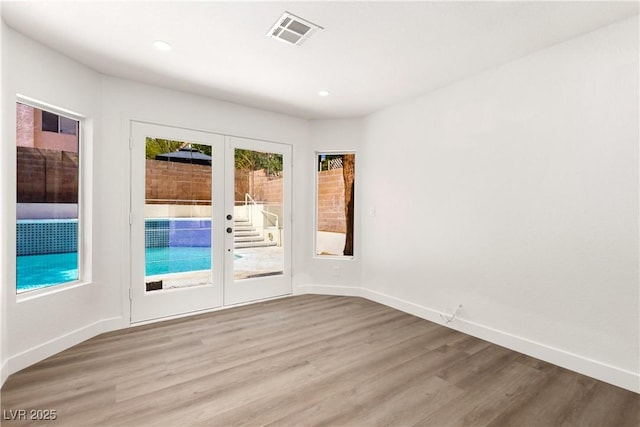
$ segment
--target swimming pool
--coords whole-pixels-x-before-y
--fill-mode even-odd
[[[22,292],[77,280],[78,276],[77,263],[77,252],[68,253],[17,256],[17,291]],[[211,269],[211,248],[203,247],[150,247],[145,249],[145,272],[146,276]],[[234,260],[241,257],[234,255]]]
[[[77,232],[77,219],[26,219],[17,221],[17,291],[20,292],[74,281],[78,279]],[[149,276],[211,269],[211,218],[145,218],[145,275]]]
[[[31,255],[22,255],[16,257],[17,291],[21,292],[77,280],[78,276],[77,261],[77,252],[70,252],[66,253]]]

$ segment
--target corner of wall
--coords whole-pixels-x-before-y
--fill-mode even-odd
[[[2,373],[3,377],[8,376],[64,350],[103,333],[115,330],[122,328],[123,323],[121,318],[112,318],[98,321],[94,323],[80,328],[41,344],[39,344],[27,350],[12,356],[5,363],[2,367]]]
[[[8,377],[7,362],[3,360],[0,364],[0,389],[4,384],[5,382]]]
[[[297,286],[294,291],[294,295],[304,295],[308,294],[359,297],[367,299],[415,316],[504,347],[576,372],[640,394],[640,373],[631,372],[569,352],[483,325],[464,318],[459,318],[448,324],[442,318],[448,314],[435,309],[398,298],[363,287],[355,286],[337,286],[321,284],[307,284]]]
[[[635,17],[560,43],[411,100],[396,104],[367,117],[363,144],[366,148],[364,203],[368,212],[377,204],[377,214],[362,215],[365,255],[361,285],[364,297],[441,324],[440,310],[463,295],[481,303],[473,317],[460,319],[446,326],[640,394],[640,367],[638,363],[638,100],[638,25]],[[596,228],[603,239],[594,238]],[[389,141],[399,141],[392,149]]]
[[[363,146],[364,118],[350,118],[348,119],[325,119],[309,120],[310,144],[303,163],[305,178],[297,194],[305,198],[304,204],[297,204],[299,210],[295,214],[296,218],[302,218],[301,223],[304,229],[304,237],[300,260],[295,269],[304,272],[304,278],[298,280],[293,293],[314,293],[335,292],[345,292],[350,295],[359,292],[362,273],[363,248],[362,243],[362,187],[361,154]],[[317,194],[315,173],[316,169],[315,156],[319,152],[356,152],[355,179],[355,204],[354,257],[315,257],[316,236]],[[317,285],[315,284],[333,282],[334,286]],[[335,269],[341,270],[338,275]]]
[[[362,297],[396,309],[421,318],[507,348],[570,370],[620,387],[640,394],[640,373],[629,371],[576,354],[500,330],[496,329],[463,318],[459,318],[446,325],[442,318],[446,313],[418,304],[365,288],[362,288]]]
[[[358,286],[346,286],[314,284],[307,284],[303,285],[299,285],[294,288],[294,295],[304,295],[308,294],[325,295],[350,296],[357,297],[363,297],[365,290]]]
[[[4,296],[7,291],[4,271],[0,268],[0,389],[8,377],[6,365],[7,365],[5,352],[6,334],[6,321],[5,317],[6,309],[5,298]],[[3,40],[3,35],[5,31],[5,24],[2,18],[2,4],[0,4],[0,83],[0,87],[4,87],[3,80],[2,50]],[[0,207],[0,242],[5,242],[4,229],[6,222],[4,218],[4,207]],[[0,247],[0,264],[4,264],[5,250],[5,244]],[[1,110],[5,110],[5,95],[0,90],[0,100]],[[0,119],[0,135],[4,141],[4,136],[3,132],[5,127],[1,116]],[[0,176],[0,189],[5,181],[3,176]],[[0,170],[6,170],[3,166]],[[0,154],[0,157],[5,157]]]

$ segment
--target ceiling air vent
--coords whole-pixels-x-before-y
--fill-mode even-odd
[[[289,44],[300,45],[305,42],[308,38],[318,30],[324,29],[323,28],[288,12],[285,12],[272,27],[268,32],[267,36]]]

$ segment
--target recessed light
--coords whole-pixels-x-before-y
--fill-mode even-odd
[[[167,42],[163,40],[154,40],[153,45],[157,50],[166,52],[171,50],[172,46]]]
[[[327,90],[321,90],[319,91],[318,92],[318,96],[325,97],[329,95],[331,93]]]

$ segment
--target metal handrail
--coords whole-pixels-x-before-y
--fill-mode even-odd
[[[279,228],[279,219],[278,215],[270,212],[268,212],[261,208],[249,193],[245,193],[245,209],[247,206],[249,201],[251,201],[253,206],[254,206],[258,207],[263,215],[265,215],[269,220],[269,216],[271,216],[275,217],[275,224],[274,224],[276,228]]]

